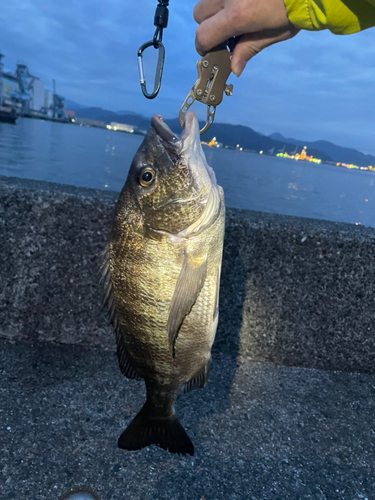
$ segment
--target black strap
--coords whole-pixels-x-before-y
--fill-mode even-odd
[[[158,0],[158,5],[157,5],[154,17],[154,25],[156,26],[156,30],[153,39],[153,44],[155,48],[158,48],[158,42],[162,42],[163,29],[167,27],[169,14],[168,8],[169,0]]]

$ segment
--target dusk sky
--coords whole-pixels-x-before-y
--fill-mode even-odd
[[[148,116],[156,112],[166,118],[176,117],[183,101],[196,79],[196,62],[199,58],[194,46],[196,24],[192,16],[195,0],[171,0],[169,23],[163,38],[166,49],[166,60],[161,91],[158,97],[151,101],[145,99],[140,90],[136,52],[142,43],[152,38],[154,30],[153,20],[157,0],[130,1],[126,0],[67,0],[63,2],[40,0],[14,0],[2,3],[0,14],[0,50],[5,56],[5,69],[13,71],[18,61],[27,63],[31,73],[41,79],[47,88],[52,89],[52,78],[56,79],[57,92],[66,98],[87,106],[98,106],[115,111],[130,110]],[[368,153],[375,154],[375,28],[349,36],[336,36],[328,32],[312,33],[302,32],[293,39],[270,47],[250,61],[242,76],[238,80],[232,74],[229,81],[235,85],[233,97],[226,97],[216,111],[216,121],[246,125],[264,134],[279,132],[288,137],[307,140],[324,139]],[[198,103],[193,107],[199,116],[205,116],[206,107]],[[145,79],[152,84],[153,76],[149,77]]]

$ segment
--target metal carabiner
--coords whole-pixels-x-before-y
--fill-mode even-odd
[[[163,43],[154,36],[154,39],[142,44],[137,53],[138,59],[139,72],[141,89],[144,96],[149,99],[152,99],[156,97],[160,89],[162,77],[165,55],[165,49]],[[143,61],[143,53],[147,48],[152,46],[158,50],[158,58],[155,76],[154,84],[154,88],[152,93],[148,93],[146,86],[146,82],[144,74]]]
[[[152,99],[156,97],[160,89],[165,57],[165,49],[162,43],[163,29],[167,28],[169,13],[168,8],[169,0],[158,0],[158,4],[155,11],[154,20],[154,25],[156,28],[154,35],[153,40],[145,43],[140,47],[137,54],[138,56],[138,60],[140,80],[141,89],[145,97],[149,99]],[[142,58],[144,50],[145,50],[151,46],[158,50],[158,58],[154,83],[154,89],[151,94],[147,91]]]

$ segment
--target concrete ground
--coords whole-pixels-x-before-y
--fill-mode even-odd
[[[186,500],[250,499],[261,500],[310,499],[345,500],[375,499],[375,375],[331,372],[247,362],[237,366],[233,359],[222,356],[214,358],[208,386],[180,397],[177,403],[177,413],[195,445],[195,456],[179,457],[154,447],[135,452],[127,452],[117,448],[117,438],[143,404],[145,392],[143,382],[130,381],[121,376],[114,353],[102,349],[0,340],[0,500],[56,500],[73,485],[90,485],[103,500],[149,499]]]

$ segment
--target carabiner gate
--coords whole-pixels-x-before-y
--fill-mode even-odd
[[[156,40],[156,36],[154,39],[142,44],[137,53],[138,59],[139,72],[141,89],[144,96],[149,99],[152,99],[156,97],[160,89],[162,77],[165,55],[165,50],[164,46],[160,40]],[[154,88],[152,93],[148,93],[146,86],[146,82],[144,74],[143,61],[143,53],[147,48],[152,46],[158,50],[158,58],[155,76],[154,84]]]

